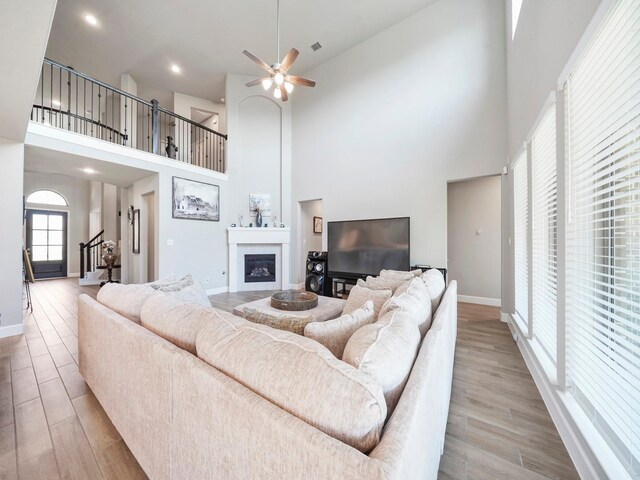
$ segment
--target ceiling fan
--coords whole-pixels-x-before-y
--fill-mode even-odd
[[[269,90],[273,86],[273,93],[274,97],[283,101],[287,101],[289,94],[293,91],[294,85],[298,85],[312,87],[316,85],[315,81],[302,77],[288,74],[288,71],[299,55],[299,51],[292,47],[281,62],[279,62],[280,47],[279,24],[279,0],[277,0],[277,53],[276,57],[278,60],[275,64],[269,65],[258,57],[246,50],[242,53],[262,68],[267,71],[268,76],[246,83],[247,88],[261,84],[265,90]]]

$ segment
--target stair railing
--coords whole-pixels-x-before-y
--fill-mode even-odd
[[[104,230],[100,232],[87,242],[79,244],[80,250],[80,278],[85,278],[86,273],[95,271],[97,267],[101,262],[101,246],[104,242]]]
[[[158,100],[147,101],[45,57],[31,115],[32,121],[67,130],[205,168],[221,172],[226,172],[226,146],[227,136],[159,106]]]

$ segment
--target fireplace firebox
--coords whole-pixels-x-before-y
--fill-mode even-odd
[[[255,283],[276,282],[276,254],[244,254],[244,279],[246,283]]]

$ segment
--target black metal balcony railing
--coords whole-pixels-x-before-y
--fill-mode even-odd
[[[225,151],[227,136],[198,123],[160,107],[156,100],[147,101],[49,59],[45,58],[30,120],[170,158],[182,162],[220,172],[226,172]]]

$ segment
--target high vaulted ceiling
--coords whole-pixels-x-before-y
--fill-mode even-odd
[[[224,77],[227,72],[260,76],[261,70],[241,53],[245,48],[269,63],[276,62],[276,0],[188,0],[181,2],[165,0],[58,0],[46,56],[118,87],[120,73],[129,73],[139,84],[139,95],[149,99],[155,96],[164,106],[171,107],[171,91],[177,91],[216,101],[224,96]],[[436,0],[280,0],[281,57],[293,46],[302,52],[291,71],[300,74],[357,44],[425,7]],[[92,27],[82,19],[87,12],[98,18],[98,26]],[[170,71],[170,64],[180,65],[182,72],[176,75]],[[309,46],[318,41],[324,47],[315,53]]]

